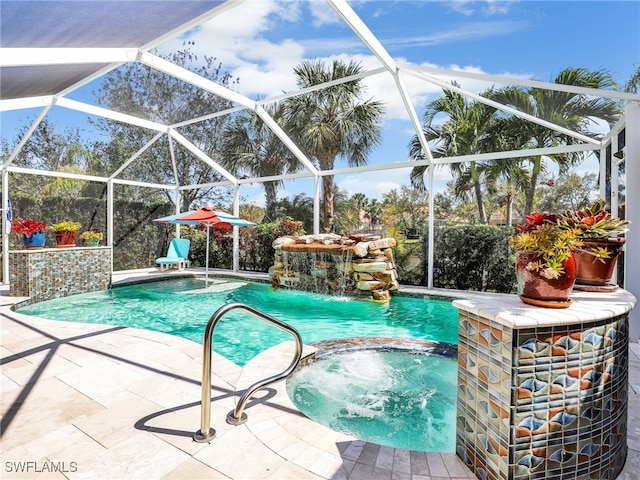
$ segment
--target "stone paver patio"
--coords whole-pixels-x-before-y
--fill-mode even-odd
[[[1,388],[2,438],[2,479],[40,478],[225,479],[251,480],[272,479],[392,479],[437,480],[474,478],[455,454],[412,452],[367,443],[333,431],[302,416],[288,398],[283,381],[258,394],[247,406],[248,423],[232,427],[225,422],[226,414],[234,408],[237,392],[259,377],[275,373],[290,361],[292,344],[283,344],[257,357],[243,369],[221,357],[213,355],[212,426],[218,432],[211,444],[192,442],[192,434],[200,428],[200,387],[202,347],[197,343],[164,334],[128,328],[53,321],[20,315],[10,310],[10,305],[24,299],[7,296],[8,289],[0,296],[2,379]],[[632,342],[630,352],[628,459],[620,480],[640,479],[640,344]],[[114,279],[157,276],[157,269],[119,273]]]

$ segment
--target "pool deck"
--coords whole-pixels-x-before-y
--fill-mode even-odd
[[[200,428],[202,345],[165,334],[128,328],[37,319],[12,312],[9,307],[25,298],[8,296],[8,287],[0,287],[2,379],[1,390],[2,435],[0,475],[3,479],[49,478],[214,479],[260,480],[266,479],[433,480],[475,478],[454,454],[413,452],[374,445],[333,431],[306,418],[291,404],[282,381],[257,394],[247,405],[248,422],[236,427],[225,423],[226,414],[235,407],[236,393],[255,381],[283,369],[291,360],[293,344],[283,344],[266,352],[242,368],[214,354],[212,365],[212,426],[218,433],[211,443],[195,443],[191,435]],[[628,455],[626,466],[619,479],[632,480],[640,479],[640,343],[630,344]],[[114,274],[114,282],[151,279],[178,274],[148,269]]]

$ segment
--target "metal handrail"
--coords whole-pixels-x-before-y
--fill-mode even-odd
[[[246,422],[247,416],[243,411],[247,402],[251,396],[259,390],[288,376],[298,365],[302,356],[303,343],[298,331],[289,325],[250,306],[240,303],[230,303],[221,307],[211,316],[204,333],[203,344],[203,361],[201,407],[201,429],[192,435],[195,442],[208,442],[214,438],[216,434],[215,430],[210,425],[211,403],[211,355],[214,329],[223,316],[233,310],[242,310],[257,318],[285,331],[293,336],[296,344],[294,359],[291,363],[283,372],[259,381],[247,388],[237,403],[235,409],[228,413],[226,421],[233,425],[239,425]]]

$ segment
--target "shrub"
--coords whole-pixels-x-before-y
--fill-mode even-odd
[[[512,292],[515,286],[514,253],[509,246],[509,240],[514,233],[512,228],[482,225],[436,227],[434,234],[434,287],[464,290],[489,291],[504,293]],[[428,232],[425,231],[419,244],[406,242],[401,253],[396,252],[396,264],[401,284],[427,285],[428,257]]]

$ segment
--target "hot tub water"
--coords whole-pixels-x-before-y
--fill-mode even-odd
[[[456,384],[457,368],[456,359],[442,356],[402,351],[388,351],[376,349],[340,352],[319,359],[297,370],[287,382],[287,391],[294,404],[308,417],[331,428],[380,445],[419,451],[453,452],[455,448]]]

